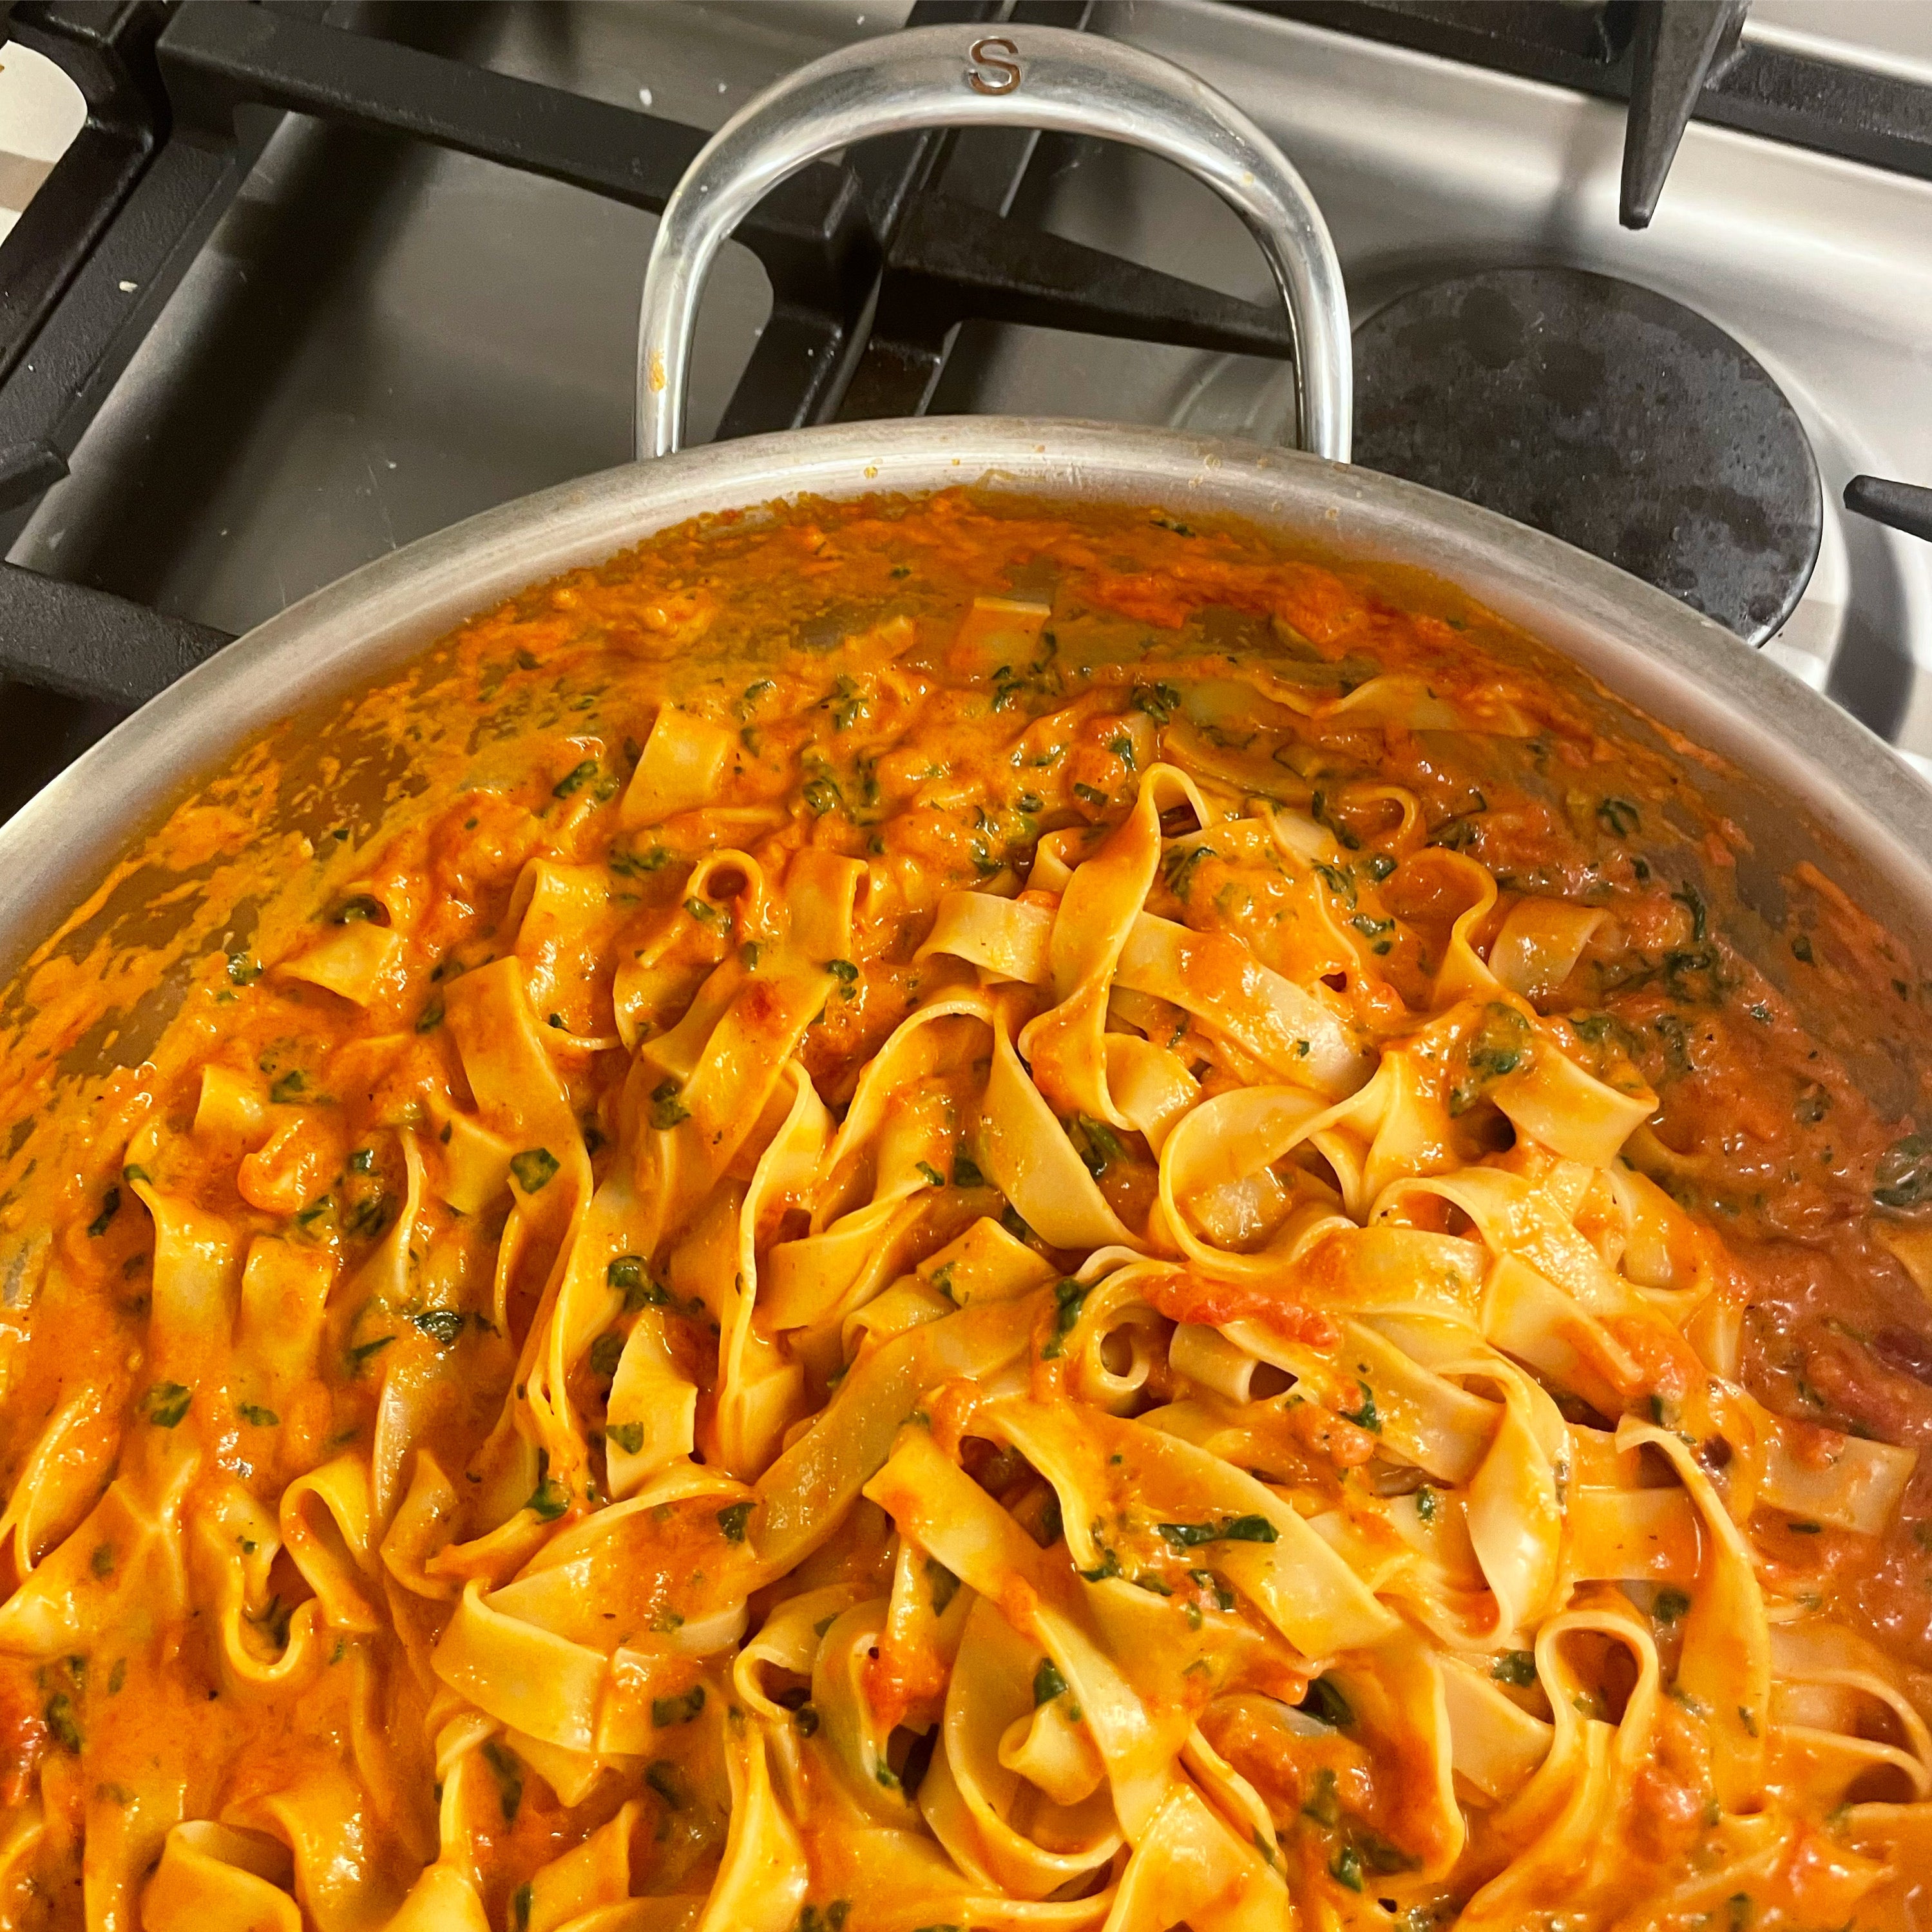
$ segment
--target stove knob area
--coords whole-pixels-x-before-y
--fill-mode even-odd
[[[1904,532],[1932,542],[1932,488],[1863,475],[1854,477],[1846,487],[1842,500],[1848,509]]]

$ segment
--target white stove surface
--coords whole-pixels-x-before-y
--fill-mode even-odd
[[[1558,262],[1627,278],[1686,303],[1727,330],[1763,363],[1793,404],[1811,439],[1825,487],[1825,541],[1810,588],[1766,652],[1791,674],[1839,698],[1906,750],[1932,761],[1932,548],[1850,515],[1838,502],[1845,482],[1858,472],[1932,481],[1932,185],[1698,123],[1688,129],[1651,228],[1633,234],[1616,218],[1624,113],[1614,103],[1202,0],[1114,0],[1096,22],[1102,30],[1186,64],[1251,112],[1304,173],[1327,214],[1346,268],[1357,320],[1417,283],[1502,263]],[[1055,409],[1280,435],[1288,400],[1280,374],[1241,359],[1002,328],[992,331],[947,398],[983,410]],[[1056,231],[1260,301],[1267,296],[1266,273],[1246,231],[1211,194],[1160,162],[1116,148],[1094,148],[1055,182],[1044,220]],[[1932,8],[1896,8],[1911,14],[1932,28]]]
[[[1922,83],[1932,83],[1932,9],[1914,0],[1754,0],[1744,29],[1745,38],[1786,47],[1827,61],[1893,74]]]
[[[19,44],[0,44],[0,241],[3,241],[86,122],[87,108],[79,89],[68,76],[44,56]]]
[[[293,121],[284,127],[76,452],[72,478],[50,494],[12,550],[14,559],[238,631],[367,558],[475,510],[627,457],[636,299],[652,218],[482,161]],[[1564,262],[1640,281],[1701,311],[1745,344],[1785,389],[1810,434],[1825,484],[1825,544],[1810,588],[1768,652],[1792,675],[1832,694],[1932,772],[1932,549],[1844,512],[1838,494],[1857,472],[1932,482],[1932,184],[1694,123],[1648,232],[1631,234],[1616,218],[1624,114],[1617,104],[1203,0],[1112,0],[1095,26],[1188,65],[1253,114],[1306,176],[1335,232],[1358,318],[1432,277],[1510,262]],[[895,29],[907,0],[730,0],[637,6],[527,2],[436,14],[451,52],[552,84],[715,128],[761,86],[831,46]],[[1286,404],[1282,370],[1266,363],[1035,330],[968,326],[942,387],[939,407],[1079,415],[1279,436]],[[1033,198],[1054,230],[1256,300],[1268,286],[1252,240],[1216,198],[1165,164],[1118,147],[1084,144]],[[1759,0],[1747,31],[1892,72],[1932,74],[1932,8],[1887,0]],[[693,428],[713,422],[770,307],[752,257],[734,248],[719,264],[701,324]]]

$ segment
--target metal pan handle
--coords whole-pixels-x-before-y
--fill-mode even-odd
[[[1301,178],[1261,129],[1226,98],[1176,65],[1120,43],[1058,28],[935,26],[853,46],[802,67],[746,104],[701,150],[666,205],[644,277],[640,321],[636,440],[640,457],[670,454],[682,443],[689,359],[700,296],[715,256],[732,230],[773,187],[824,153],[874,136],[940,124],[1022,126],[1118,140],[1167,158],[1211,187],[1242,216],[1260,244],[1286,302],[1293,330],[1301,447],[1339,462],[1350,457],[1352,378],[1348,314],[1340,266],[1325,223]]]

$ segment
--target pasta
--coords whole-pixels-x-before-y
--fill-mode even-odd
[[[1916,1448],[1932,1431],[1932,1357],[1918,1289],[1932,1144],[1850,1070],[1871,971],[1909,1008],[1925,982],[1818,881],[1790,882],[1796,927],[1770,952],[1738,936],[1736,834],[1525,641],[1442,585],[1304,560],[1253,530],[964,494],[795,506],[674,532],[477,618],[402,679],[250,748],[133,852],[9,993],[0,1300],[0,1925],[150,1932],[1133,1932],[1913,1926],[1932,1864],[1932,1534]],[[1790,976],[1809,973],[1845,1018],[1832,1048],[1801,1023]]]

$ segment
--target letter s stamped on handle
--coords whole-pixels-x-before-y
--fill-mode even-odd
[[[973,63],[965,77],[974,90],[985,94],[1004,94],[1015,91],[1022,82],[1022,70],[1018,62],[1018,49],[1012,41],[1001,37],[987,37],[974,42],[969,51],[969,58]]]

